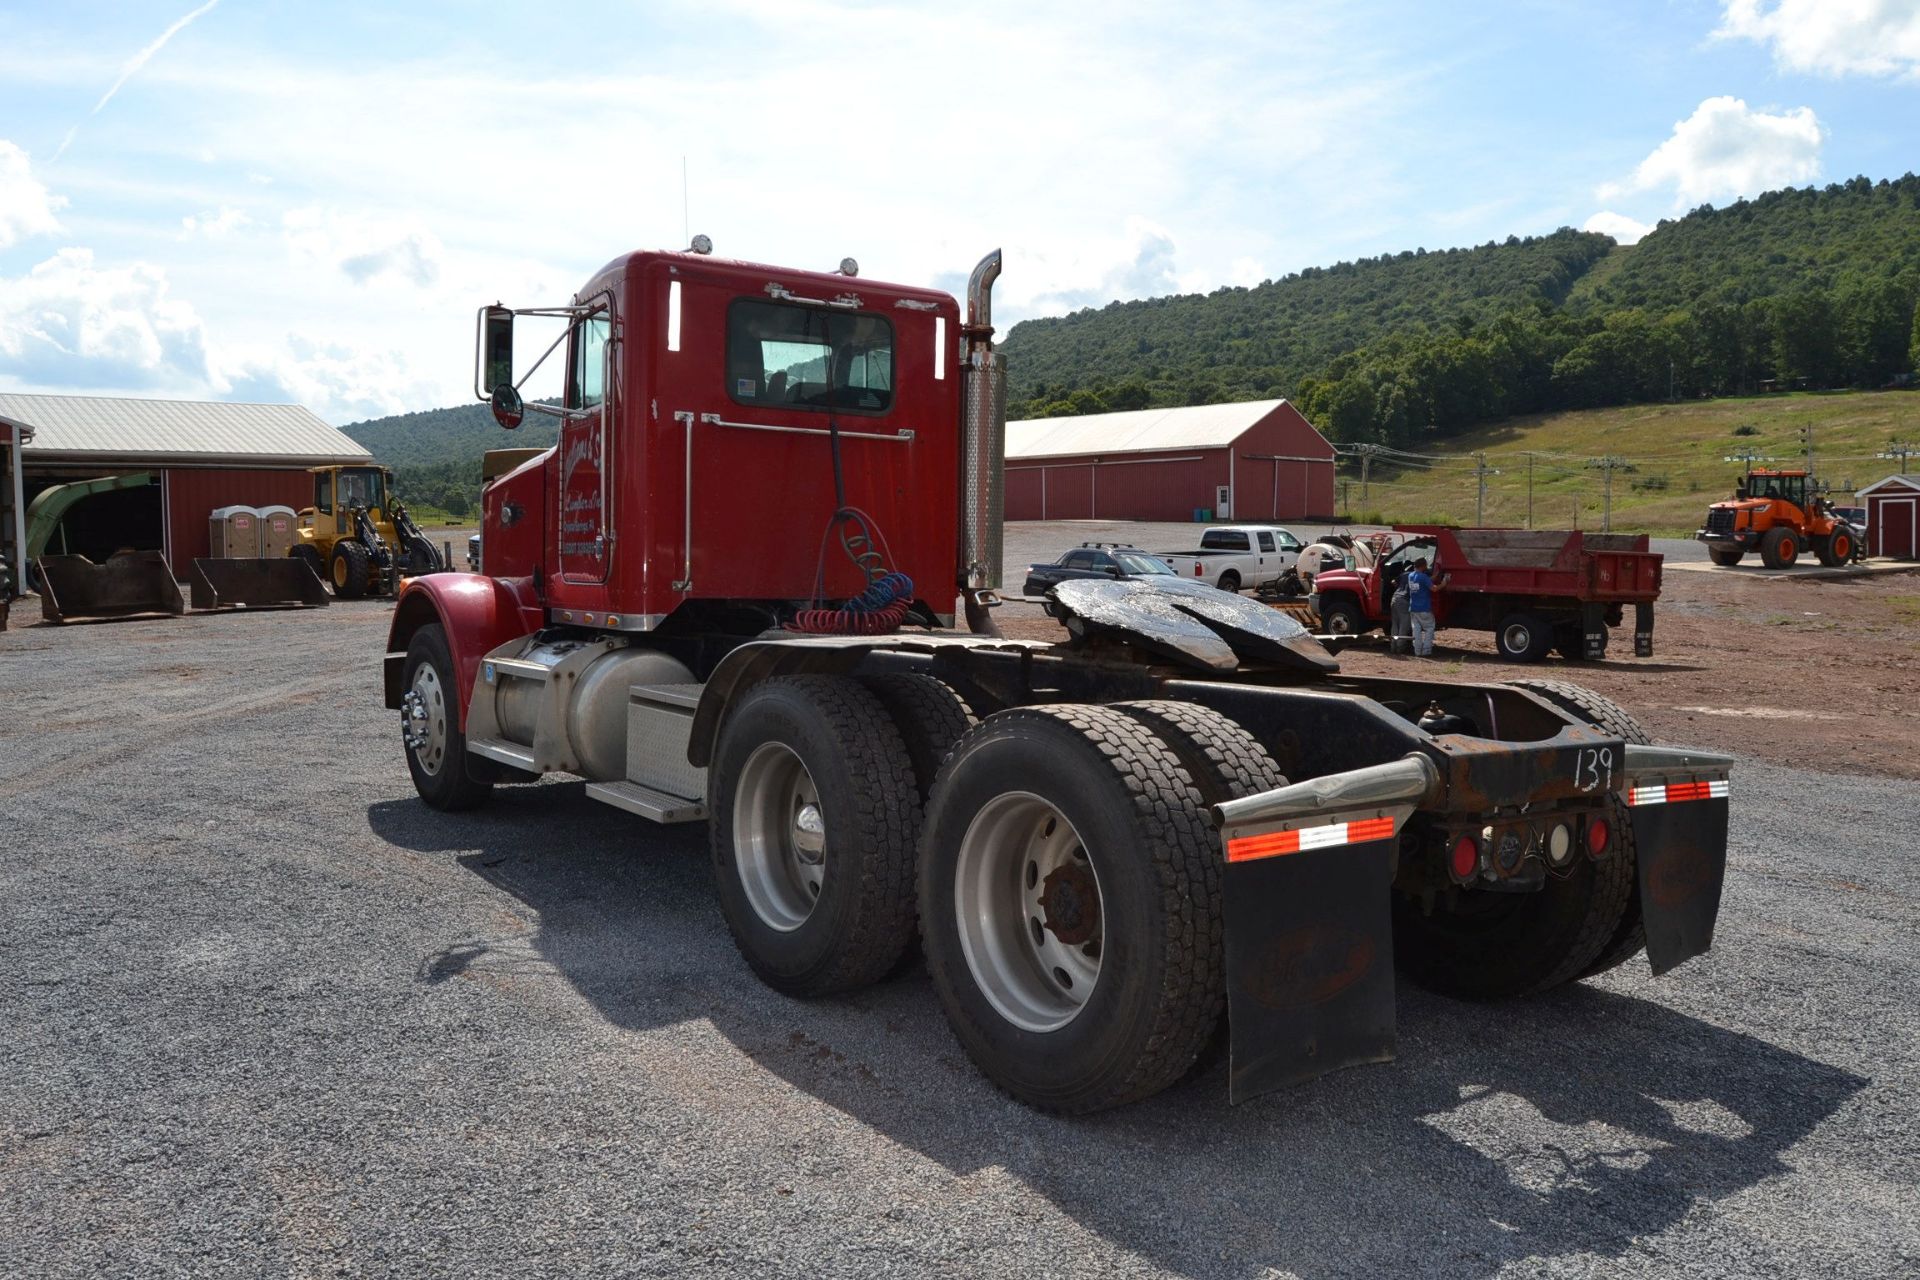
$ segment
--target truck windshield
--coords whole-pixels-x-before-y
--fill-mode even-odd
[[[727,382],[729,395],[738,403],[875,414],[887,413],[893,401],[893,328],[888,318],[877,314],[830,312],[814,307],[739,299],[729,309]]]

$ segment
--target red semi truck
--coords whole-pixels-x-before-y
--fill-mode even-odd
[[[488,481],[483,494],[485,571],[409,579],[394,610],[384,674],[414,784],[427,805],[455,811],[550,772],[586,779],[588,796],[655,823],[706,822],[721,909],[748,967],[778,991],[809,998],[882,981],[919,936],[938,999],[969,1056],[1004,1090],[1038,1108],[1077,1113],[1143,1098],[1183,1077],[1227,1018],[1235,1099],[1393,1053],[1394,966],[1440,990],[1481,997],[1523,995],[1601,971],[1643,951],[1661,973],[1710,945],[1726,854],[1728,757],[1651,746],[1626,712],[1574,687],[1351,678],[1299,624],[1253,601],[1190,582],[1066,581],[1048,593],[1068,636],[1057,643],[1001,639],[991,617],[999,579],[1005,392],[989,311],[998,252],[973,270],[965,303],[926,289],[714,257],[696,248],[617,257],[562,306],[529,309],[565,321],[566,397],[554,408],[522,402],[512,308],[481,310],[477,388],[505,427],[536,411],[561,417],[559,443]]]
[[[1650,550],[1647,535],[1584,534],[1580,532],[1409,525],[1394,528],[1405,541],[1364,569],[1329,569],[1316,576],[1309,603],[1328,635],[1356,635],[1390,627],[1390,604],[1395,585],[1416,559],[1425,558],[1436,581],[1447,579],[1433,594],[1437,627],[1491,631],[1500,655],[1512,661],[1539,661],[1555,648],[1568,659],[1605,657],[1610,627],[1621,625],[1628,605],[1635,611],[1634,649],[1636,656],[1651,656],[1654,606],[1660,591],[1664,557]]]

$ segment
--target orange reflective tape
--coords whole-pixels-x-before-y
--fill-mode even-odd
[[[1391,838],[1395,830],[1395,819],[1391,816],[1322,825],[1233,839],[1225,846],[1229,863],[1297,853],[1303,850],[1344,846]]]
[[[1227,857],[1229,862],[1248,860],[1299,852],[1299,831],[1284,831],[1257,836],[1236,838],[1227,843]]]

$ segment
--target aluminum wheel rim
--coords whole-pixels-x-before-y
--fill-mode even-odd
[[[1013,792],[996,797],[976,815],[961,840],[955,872],[955,906],[962,950],[977,986],[997,1011],[1013,1025],[1032,1032],[1057,1031],[1077,1018],[1098,984],[1104,950],[1104,906],[1097,876],[1077,830],[1051,803],[1031,793]]]
[[[1528,651],[1532,645],[1532,635],[1530,627],[1513,623],[1504,629],[1503,639],[1509,652],[1520,653]]]
[[[736,864],[741,885],[754,912],[769,927],[781,932],[795,931],[810,917],[822,894],[826,869],[826,828],[816,786],[800,757],[783,743],[767,742],[758,747],[744,763],[735,797],[733,819]]]
[[[433,665],[423,662],[416,670],[411,686],[402,703],[402,729],[404,742],[422,769],[430,775],[437,776],[445,760],[449,736],[448,717],[444,688]]]

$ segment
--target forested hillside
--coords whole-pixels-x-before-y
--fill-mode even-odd
[[[1193,404],[1290,395],[1302,377],[1323,370],[1332,358],[1391,334],[1433,326],[1453,327],[1488,319],[1513,309],[1560,304],[1587,270],[1615,247],[1608,236],[1564,229],[1553,234],[1464,249],[1418,250],[1304,271],[1251,288],[1227,287],[1206,295],[1184,295],[1128,302],[1015,325],[1006,338],[1012,399],[1053,413],[1092,412],[1167,404]]]
[[[1015,326],[1006,342],[1017,416],[1048,416],[1266,395],[1288,395],[1335,440],[1431,443],[1475,425],[1516,414],[1786,388],[1879,387],[1910,377],[1920,348],[1914,305],[1920,290],[1920,177],[1787,190],[1663,223],[1632,249],[1568,230],[1539,240],[1359,262],[1243,290],[1128,304]],[[1527,294],[1523,265],[1541,269],[1549,257],[1574,278],[1551,277]]]
[[[511,433],[501,430],[487,404],[475,403],[456,407],[405,414],[341,426],[341,432],[370,450],[381,463],[395,469],[396,486],[404,501],[437,508],[459,517],[478,501],[481,457],[489,448],[548,447],[558,440],[558,419],[530,413],[520,427]]]

